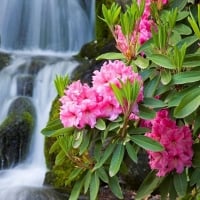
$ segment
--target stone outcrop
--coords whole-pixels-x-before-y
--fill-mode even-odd
[[[11,104],[8,113],[7,117],[4,121],[0,126],[0,169],[4,169],[12,167],[21,162],[25,159],[28,152],[32,135],[34,130],[35,118],[35,110],[33,105],[30,99],[26,97],[17,97]]]

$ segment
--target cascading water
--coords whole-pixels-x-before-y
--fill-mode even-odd
[[[13,168],[0,170],[0,200],[34,200],[38,199],[45,200],[57,200],[60,198],[49,191],[45,194],[44,191],[40,194],[40,188],[35,193],[35,187],[39,188],[42,187],[46,170],[43,152],[43,147],[44,139],[40,132],[45,126],[48,120],[51,104],[55,97],[56,93],[53,81],[54,81],[56,74],[70,74],[78,64],[72,57],[80,48],[83,44],[93,39],[93,22],[94,0],[10,0],[1,0],[0,13],[0,20],[1,52],[8,52],[11,56],[11,63],[0,71],[0,89],[1,87],[0,100],[1,109],[0,116],[0,123],[2,123],[6,117],[10,104],[17,96],[28,96],[35,108],[36,112],[36,126],[33,134],[28,156],[25,160]],[[18,80],[22,77],[30,76],[33,81],[33,90],[30,95],[22,91],[18,92]],[[33,67],[33,62],[42,64],[37,73],[30,73]]]

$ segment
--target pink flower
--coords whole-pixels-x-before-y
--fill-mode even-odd
[[[72,83],[72,84],[68,86],[67,90],[65,90],[65,94],[60,100],[61,104],[62,102],[60,113],[60,117],[62,124],[63,122],[64,127],[71,127],[73,126],[78,128],[82,128],[88,125],[93,128],[96,124],[96,120],[100,114],[100,112],[98,106],[98,99],[97,101],[98,96],[96,93],[96,91],[91,88],[86,84],[82,85],[80,81],[77,81]]]
[[[122,113],[122,109],[115,96],[110,85],[111,83],[117,85],[120,89],[121,85],[119,79],[123,82],[127,82],[127,78],[132,84],[135,80],[139,81],[139,82],[141,86],[139,95],[137,101],[138,102],[143,100],[143,92],[142,79],[139,75],[138,73],[134,73],[131,67],[132,66],[126,66],[122,61],[116,60],[114,61],[110,61],[107,63],[106,61],[102,66],[100,71],[96,71],[94,72],[93,81],[93,87],[94,87],[101,98],[101,102],[99,102],[101,108],[102,117],[107,117],[111,120],[115,119]],[[135,108],[136,111],[137,105],[134,109],[133,107],[133,113]]]
[[[162,110],[157,113],[156,118],[152,122],[152,132],[145,134],[149,137],[159,142],[164,146],[165,150],[161,152],[156,152],[148,151],[149,157],[149,162],[151,169],[154,169],[158,171],[157,174],[159,176],[164,176],[174,170],[178,173],[182,173],[185,167],[190,167],[192,164],[192,158],[193,154],[192,145],[193,143],[191,130],[186,126],[178,127],[175,121],[171,120],[168,115],[168,110]]]

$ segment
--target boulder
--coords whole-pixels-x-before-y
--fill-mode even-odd
[[[35,122],[35,110],[33,105],[31,101],[28,97],[17,97],[11,104],[8,113],[7,117],[0,126],[0,168],[3,169],[10,168],[21,162],[25,160],[27,154],[29,149],[30,143],[34,128]]]

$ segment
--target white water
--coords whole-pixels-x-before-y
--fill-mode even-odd
[[[94,12],[94,0],[1,0],[0,7],[0,26],[1,44],[1,48],[13,50],[14,49],[33,49],[54,50],[58,51],[75,50],[79,50],[82,45],[93,38],[93,30],[90,28],[93,23],[92,9]]]
[[[0,103],[1,107],[0,118],[0,124],[6,117],[7,111],[11,102],[17,95],[17,90],[16,83],[17,77],[21,74],[26,74],[31,60],[37,56],[41,56],[45,59],[54,57],[56,61],[47,63],[43,69],[41,69],[34,79],[33,94],[31,98],[35,106],[37,115],[37,123],[30,148],[30,152],[25,162],[18,165],[14,168],[0,171],[0,200],[29,200],[27,196],[21,193],[27,187],[42,187],[46,170],[44,158],[44,138],[41,133],[42,128],[44,128],[48,120],[51,104],[55,97],[56,93],[54,85],[54,81],[56,74],[71,74],[72,70],[77,66],[77,62],[72,59],[72,55],[77,52],[83,44],[93,39],[94,4],[95,0],[1,0],[0,11],[0,34],[1,38],[0,47],[1,51],[7,52],[12,55],[12,62],[7,67],[0,71]],[[55,200],[49,197],[48,200]]]
[[[56,92],[54,84],[54,81],[56,74],[64,75],[69,74],[77,67],[78,63],[71,58],[71,53],[62,58],[60,56],[54,64],[47,64],[44,68],[40,70],[35,79],[33,94],[32,100],[35,106],[37,115],[36,118],[36,126],[32,140],[32,144],[30,148],[30,152],[25,162],[20,164],[14,168],[0,171],[0,200],[10,200],[6,198],[9,192],[10,191],[15,191],[16,188],[18,192],[22,186],[37,187],[42,186],[44,179],[46,169],[43,151],[44,138],[41,133],[41,129],[44,128],[48,120],[50,110],[52,101],[56,98]],[[21,68],[22,64],[29,63],[32,58],[29,56],[15,55],[13,59],[13,63],[2,71],[0,71],[0,79],[2,83],[0,81],[0,86],[3,92],[0,96],[2,108],[4,108],[4,112],[1,112],[1,116],[0,120],[2,121],[6,115],[10,102],[16,97],[16,77],[20,74],[25,74],[28,70],[28,66],[19,72],[20,67]],[[5,84],[10,87],[4,87]]]

